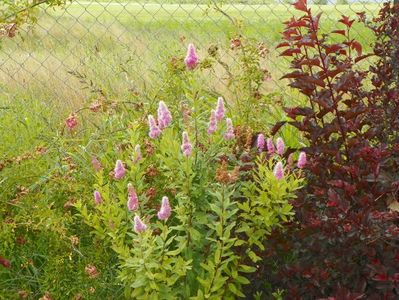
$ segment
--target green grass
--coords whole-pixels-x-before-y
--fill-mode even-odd
[[[171,55],[183,55],[187,42],[193,42],[198,46],[201,55],[205,55],[208,45],[217,44],[223,49],[228,49],[230,38],[236,36],[236,29],[227,18],[205,5],[183,4],[146,4],[130,3],[125,5],[101,3],[74,2],[64,10],[48,10],[40,16],[38,25],[32,29],[22,33],[21,37],[5,42],[0,57],[1,66],[0,80],[7,83],[4,88],[10,93],[27,93],[36,98],[50,98],[52,105],[63,110],[80,104],[88,95],[87,91],[80,89],[78,80],[67,73],[72,70],[81,72],[97,83],[117,94],[125,90],[129,85],[120,73],[120,65],[129,65],[129,79],[137,86],[149,85],[154,79],[153,72]],[[276,81],[287,68],[287,63],[282,59],[278,59],[274,47],[279,41],[283,26],[282,21],[287,20],[294,12],[290,7],[283,5],[247,5],[238,4],[223,6],[224,11],[234,18],[243,21],[243,33],[247,36],[264,42],[272,51],[263,63],[272,73]],[[354,16],[356,11],[367,11],[370,15],[376,13],[379,5],[373,4],[369,5],[358,4],[349,6],[333,6],[315,7],[314,10],[323,10],[324,16],[322,22],[324,31],[332,28],[341,14]],[[354,31],[356,35],[365,46],[370,42],[370,35],[362,26],[356,26]],[[219,83],[215,88],[223,90],[223,82],[211,78],[210,83]],[[231,60],[229,51],[224,51],[224,60]],[[179,40],[184,37],[184,41]]]

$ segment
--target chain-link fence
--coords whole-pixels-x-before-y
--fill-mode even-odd
[[[234,63],[235,57],[230,44],[237,36],[238,32],[247,38],[255,40],[268,49],[268,53],[262,59],[262,66],[270,72],[271,80],[265,83],[266,89],[273,90],[285,84],[278,80],[287,68],[289,64],[279,57],[275,47],[279,41],[284,22],[296,13],[288,2],[277,3],[261,0],[230,1],[219,4],[200,1],[189,3],[175,3],[171,0],[150,3],[125,0],[108,0],[84,1],[78,0],[69,4],[63,9],[46,9],[41,7],[38,16],[38,22],[34,27],[21,29],[20,35],[13,39],[5,40],[0,53],[0,88],[10,95],[22,93],[27,97],[34,97],[44,99],[54,99],[71,104],[88,96],[89,91],[98,88],[106,88],[117,93],[126,90],[148,88],[156,77],[160,66],[172,57],[184,55],[186,46],[190,42],[194,43],[199,50],[200,56],[207,55],[209,47],[216,46],[221,50],[221,59],[227,64]],[[365,11],[369,19],[377,14],[381,4],[376,2],[368,3],[340,1],[324,5],[314,5],[313,9],[323,11],[323,26],[327,30],[337,25],[337,21],[342,14],[354,17],[356,12]],[[366,47],[371,43],[372,36],[363,26],[354,27],[355,34]],[[223,71],[217,71],[209,75],[209,83],[221,90],[225,84]]]

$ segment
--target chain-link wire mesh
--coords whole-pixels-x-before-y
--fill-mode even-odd
[[[0,88],[9,95],[21,93],[26,97],[34,97],[47,102],[50,98],[72,106],[87,97],[90,90],[100,86],[116,92],[131,89],[150,87],[160,66],[174,55],[183,55],[188,42],[194,43],[199,50],[200,56],[204,56],[210,46],[217,45],[222,53],[221,57],[227,64],[234,63],[234,56],[230,47],[230,41],[237,37],[237,29],[230,19],[236,20],[242,26],[240,32],[247,37],[258,41],[270,50],[262,60],[262,65],[271,73],[271,80],[265,83],[267,91],[282,88],[287,84],[278,80],[287,69],[288,63],[279,57],[275,47],[279,41],[284,22],[295,12],[288,2],[275,2],[260,0],[229,1],[217,5],[200,1],[189,3],[175,3],[171,0],[150,3],[125,0],[98,0],[84,1],[78,0],[69,4],[63,9],[52,9],[41,7],[38,22],[34,27],[22,29],[18,37],[4,41],[0,54]],[[323,23],[326,30],[335,26],[341,14],[355,17],[356,12],[364,11],[370,19],[377,14],[381,4],[376,2],[369,3],[349,2],[341,0],[336,3],[328,3],[312,8],[324,12]],[[225,88],[224,74],[221,70],[209,76],[209,82],[217,91]],[[354,33],[366,47],[372,42],[372,36],[363,26],[354,27]],[[325,0],[318,0],[321,5]]]

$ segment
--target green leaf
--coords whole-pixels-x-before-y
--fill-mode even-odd
[[[141,276],[135,280],[131,286],[131,287],[135,289],[146,285],[147,283],[147,281],[145,277],[143,276]]]
[[[228,285],[230,291],[235,295],[239,297],[245,297],[245,295],[239,290],[237,288],[234,284],[230,283]]]

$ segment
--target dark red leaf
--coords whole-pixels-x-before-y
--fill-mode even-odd
[[[285,121],[281,121],[281,122],[276,123],[271,130],[271,135],[273,135],[273,136],[279,131],[282,126],[286,124],[286,122]]]
[[[362,60],[371,56],[373,56],[373,54],[365,54],[367,55],[363,55],[355,58],[355,61],[356,63]]]
[[[314,31],[317,31],[319,28],[319,24],[320,18],[322,14],[322,12],[321,12],[318,14],[314,17],[313,17],[312,21],[313,19],[313,27]]]
[[[306,27],[307,27],[308,24],[307,23],[305,20],[296,20],[291,22],[290,21],[287,25],[287,28]]]
[[[291,45],[287,42],[281,42],[283,43],[279,43],[276,47],[276,49],[284,47],[288,47]]]
[[[313,58],[315,59],[306,59],[302,60],[296,64],[298,65],[296,66],[304,66],[302,65],[311,66],[319,66],[319,67],[321,66],[320,61],[318,58]]]
[[[344,30],[335,30],[331,32],[334,33],[339,34],[345,36],[346,36],[346,31]]]
[[[300,71],[295,71],[290,73],[289,73],[280,78],[281,79],[294,79],[296,78],[308,76],[308,74],[306,73],[304,73]]]
[[[326,46],[326,48],[325,46],[326,54],[335,53],[339,51],[345,47],[345,45],[343,44],[332,44],[334,45]]]
[[[361,56],[362,54],[362,47],[360,43],[354,40],[354,41],[351,42],[351,48],[357,51],[358,56]]]
[[[348,16],[346,16],[342,15],[342,19],[339,20],[339,22],[345,25],[350,28],[355,20],[350,20]]]
[[[280,56],[293,56],[291,55],[296,54],[301,53],[300,49],[296,48],[289,48],[291,49],[287,49],[280,54]]]
[[[389,281],[389,276],[386,274],[376,274],[373,278],[373,280],[378,281]]]
[[[307,6],[307,0],[298,0],[292,5],[296,8],[295,9],[306,12],[308,11]]]

